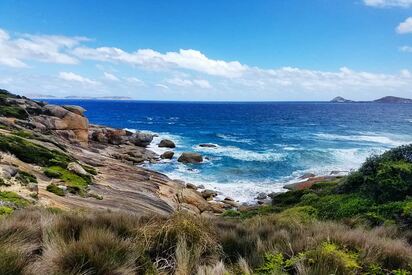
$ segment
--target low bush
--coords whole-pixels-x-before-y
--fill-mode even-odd
[[[66,169],[59,166],[51,166],[44,171],[45,175],[51,178],[57,178],[62,180],[70,193],[77,194],[82,195],[80,196],[85,196],[87,191],[88,186],[91,182],[90,178],[85,176],[85,177],[80,176]]]
[[[22,161],[33,164],[36,164],[40,166],[45,166],[58,165],[62,167],[67,167],[67,164],[71,161],[70,157],[62,153],[55,150],[51,150],[17,136],[12,136],[0,135],[0,151],[8,152],[14,155]]]
[[[63,189],[54,184],[49,184],[46,188],[47,191],[55,194],[59,196],[65,196],[65,193]]]

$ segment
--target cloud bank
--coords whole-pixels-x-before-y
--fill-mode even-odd
[[[11,34],[0,28],[0,83],[8,88],[29,93],[52,93],[57,91],[63,95],[72,95],[76,93],[83,95],[126,95],[137,98],[150,99],[261,100],[319,100],[328,99],[338,95],[364,100],[390,94],[408,96],[412,82],[412,74],[407,70],[402,70],[397,73],[379,73],[356,71],[343,67],[335,71],[324,71],[292,67],[271,68],[267,69],[243,64],[238,61],[227,61],[210,57],[196,49],[184,49],[162,53],[152,49],[140,49],[129,51],[114,47],[89,47],[90,39],[83,37],[73,37],[54,35]],[[408,19],[397,27],[400,34],[409,32],[412,19]],[[49,74],[40,74],[35,68],[46,65],[37,63],[48,63],[47,68],[56,72]],[[368,5],[394,5],[394,1],[370,1]],[[399,51],[410,52],[410,47],[404,45]],[[51,64],[58,64],[54,68]],[[196,91],[196,98],[192,97]]]

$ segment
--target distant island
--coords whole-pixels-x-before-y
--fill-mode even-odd
[[[371,101],[355,101],[346,99],[340,96],[338,96],[331,100],[330,102],[335,103],[387,103],[406,104],[412,104],[412,99],[398,97],[392,96],[387,96]]]
[[[98,100],[132,100],[132,98],[131,97],[123,96],[104,96],[100,97],[80,96],[72,96],[58,97],[51,95],[37,94],[27,95],[28,98],[37,99],[79,99]]]

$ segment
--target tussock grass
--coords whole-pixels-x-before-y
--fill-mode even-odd
[[[311,218],[313,213],[311,208],[300,208],[291,211],[246,219],[233,219],[221,218],[210,220],[182,213],[177,213],[169,217],[152,216],[147,218],[125,213],[101,212],[92,213],[84,212],[78,213],[32,209],[16,210],[14,214],[0,220],[0,267],[2,274],[188,274],[387,274],[396,271],[411,272],[412,248],[404,238],[406,234],[393,227],[378,227],[374,229],[356,228],[330,221],[324,222]]]

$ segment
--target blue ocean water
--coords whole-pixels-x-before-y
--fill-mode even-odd
[[[47,100],[54,104],[70,104],[79,105],[87,109],[87,115],[91,123],[123,128],[152,132],[159,134],[150,148],[159,153],[165,151],[155,145],[163,138],[169,138],[177,143],[176,154],[185,151],[196,151],[208,158],[204,163],[197,165],[182,165],[175,160],[152,164],[144,165],[173,177],[220,190],[224,195],[231,196],[242,201],[250,201],[260,192],[281,191],[284,184],[293,181],[306,172],[324,175],[336,171],[347,172],[358,167],[369,155],[379,153],[396,146],[412,142],[412,106],[407,104],[385,104],[363,103],[346,104],[302,102],[262,103],[219,103],[112,101],[82,100]],[[218,148],[200,148],[199,143],[215,143]]]

